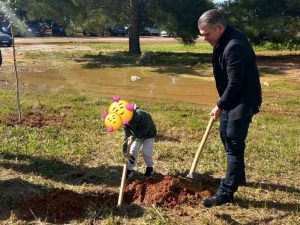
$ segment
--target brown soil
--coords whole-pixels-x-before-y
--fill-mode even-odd
[[[81,194],[68,190],[56,189],[41,196],[34,196],[24,200],[19,205],[20,216],[26,220],[34,220],[38,218],[44,221],[59,223],[81,218],[87,208],[100,208],[107,207],[116,210],[116,206],[118,197],[118,193],[94,194]],[[124,206],[126,209],[126,204],[133,204],[137,205],[150,206],[154,205],[161,206],[168,208],[175,208],[175,206],[186,205],[192,205],[199,204],[200,199],[211,196],[211,191],[214,187],[189,180],[176,178],[169,176],[164,176],[160,176],[155,178],[142,181],[134,181],[126,186],[124,197]],[[194,191],[187,189],[187,186],[191,186]]]
[[[56,117],[55,115],[47,114],[48,113],[34,112],[29,112],[22,115],[22,124],[24,124],[30,127],[35,128],[39,128],[44,126],[53,125],[61,125],[62,123],[61,119]],[[13,126],[18,125],[19,121],[18,122],[18,117],[14,115],[15,116],[10,116],[9,120],[7,123],[8,126]]]
[[[146,206],[156,205],[165,207],[169,208],[173,208],[178,205],[187,204],[199,204],[200,200],[201,199],[212,196],[210,190],[214,187],[209,187],[201,184],[197,185],[198,184],[188,180],[176,178],[170,176],[166,176],[155,179],[151,179],[144,181],[135,181],[128,185],[125,192],[124,198],[126,203],[132,203],[132,202]],[[187,184],[188,181],[191,184]]]
[[[44,221],[55,223],[63,223],[71,220],[80,219],[84,213],[85,209],[93,207],[94,208],[101,208],[104,206],[112,208],[116,206],[118,197],[116,193],[86,194],[82,195],[70,190],[65,190],[55,189],[43,195],[35,196],[26,199],[19,204],[20,217],[26,220],[34,220],[38,218]]]
[[[33,220],[37,218],[49,220],[47,221],[51,222],[56,222],[61,223],[73,219],[78,219],[81,215],[85,205],[84,199],[80,195],[75,192],[66,190],[55,190],[41,196],[35,196],[28,199],[24,201],[20,204],[20,210],[23,214],[24,219]]]

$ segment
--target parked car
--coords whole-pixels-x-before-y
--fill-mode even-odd
[[[9,25],[5,26],[7,25],[2,25],[1,28],[0,32],[11,35],[11,26]]]
[[[152,28],[148,27],[149,28],[145,28],[144,31],[141,32],[141,35],[148,36],[160,36],[160,30],[156,28]]]
[[[27,21],[27,29],[25,33],[25,36],[44,36],[45,34],[45,27],[44,23],[36,21]]]
[[[176,37],[176,34],[172,32],[165,31],[161,31],[160,36],[163,37]]]
[[[97,33],[85,30],[83,30],[83,35],[86,36],[97,36]]]
[[[2,46],[4,45],[9,47],[12,46],[12,36],[8,34],[1,32],[0,33],[0,45]]]
[[[51,20],[45,20],[43,24],[44,24],[45,30],[45,35],[52,35],[52,29],[53,25],[55,22]]]
[[[64,25],[59,25],[55,23],[52,25],[52,36],[66,36],[65,28]]]
[[[126,31],[124,27],[120,27],[112,28],[110,26],[107,30],[107,34],[110,36],[124,36],[126,35]]]

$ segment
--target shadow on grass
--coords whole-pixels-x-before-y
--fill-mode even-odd
[[[293,187],[286,186],[284,185],[269,183],[263,183],[251,182],[247,182],[247,187],[259,188],[272,191],[280,191],[287,192],[292,194],[296,194],[300,195],[300,189]]]
[[[283,203],[271,201],[261,201],[251,200],[236,198],[235,201],[241,208],[253,208],[251,207],[258,208],[275,209],[277,210],[289,212],[299,212],[300,208],[300,205],[297,203]],[[283,185],[270,183],[265,183],[247,182],[247,187],[260,188],[271,191],[282,191],[291,194],[295,194],[296,196],[300,194],[300,189]],[[214,188],[213,193],[216,192],[218,187],[221,180],[218,178],[213,178],[211,173],[206,173],[202,174],[194,174],[194,176],[193,180],[200,182],[210,184],[208,185]],[[185,177],[188,172],[177,174],[183,177]],[[277,218],[270,217],[271,221],[272,220]],[[238,223],[232,223],[235,224],[240,224]],[[263,221],[258,221],[261,222],[265,222]]]
[[[299,212],[300,207],[298,203],[285,203],[270,201],[262,201],[242,199],[237,198],[236,201],[236,202],[239,206],[239,207],[248,209],[249,208],[257,208],[274,209],[282,211],[291,212]]]
[[[6,169],[11,169],[21,173],[33,173],[36,175],[59,182],[75,185],[80,185],[84,183],[88,183],[92,184],[99,185],[119,186],[121,178],[123,167],[121,166],[101,166],[93,168],[81,167],[63,162],[63,161],[53,159],[53,160],[40,157],[35,157],[21,154],[17,155],[11,154],[5,154],[5,160],[0,161],[0,166]],[[15,160],[17,157],[18,161]]]
[[[1,180],[0,183],[0,219],[8,219],[10,216],[10,211],[17,207],[17,203],[21,201],[25,198],[35,195],[41,194],[47,192],[48,190],[47,188],[41,185],[36,185],[21,179],[22,178],[13,178],[15,179]]]
[[[83,68],[90,69],[108,67],[118,68],[129,67],[152,67],[157,68],[153,71],[160,73],[164,73],[179,74],[184,73],[196,75],[201,75],[196,70],[195,66],[197,65],[197,67],[211,62],[211,54],[203,53],[190,53],[186,52],[182,53],[166,52],[148,52],[144,53],[140,56],[132,55],[127,52],[115,52],[105,53],[99,52],[99,55],[88,54],[77,60],[77,62],[85,63],[84,64]]]
[[[300,70],[300,56],[291,54],[292,55],[272,56],[257,56],[258,66],[259,64],[259,70],[261,74],[261,76],[264,76],[264,74],[281,75],[285,74],[287,70],[292,69],[296,69]]]
[[[152,67],[155,72],[165,74],[163,73],[175,74],[187,74],[199,76],[206,76],[204,71],[208,68],[211,68],[211,53],[202,53],[180,52],[145,52],[140,56],[132,55],[125,51],[118,51],[114,52],[99,52],[97,55],[93,54],[87,54],[75,61],[84,63],[83,68],[90,69],[108,67],[113,68],[136,67]],[[292,68],[296,69],[300,69],[300,55],[282,55],[280,56],[256,56],[261,74],[267,74],[280,75],[285,74],[285,71]],[[211,76],[211,72],[207,75]]]
[[[113,216],[118,216],[126,218],[135,218],[142,217],[144,213],[144,209],[142,207],[135,204],[123,204],[121,208],[116,208],[118,196],[118,193],[79,193],[69,190],[52,189],[44,186],[30,183],[19,178],[1,181],[0,182],[0,220],[10,220],[12,211],[15,215],[12,221],[21,220],[28,222],[36,221],[38,220],[58,224],[69,222],[72,220],[91,219],[104,219]],[[74,214],[73,208],[78,212]]]
[[[189,171],[183,171],[185,172],[175,174],[175,177],[179,177],[178,176],[183,178],[192,181],[196,183],[200,183],[207,187],[212,193],[213,194],[216,192],[218,185],[219,187],[220,179],[216,178],[213,177],[211,172],[199,173],[193,173],[193,178],[187,178],[187,174],[189,174]]]
[[[242,208],[250,208],[252,207],[259,208],[274,209],[289,212],[299,212],[300,208],[300,205],[297,203],[284,203],[272,201],[267,201],[247,200],[237,198],[236,201],[238,205]],[[278,184],[268,183],[247,182],[247,187],[264,189],[270,191],[280,191],[285,192],[291,194],[295,194],[296,196],[300,194],[300,189],[288,186]]]
[[[261,62],[262,63],[296,63],[298,68],[299,67],[300,67],[299,63],[300,61],[300,55],[298,54],[291,54],[287,55],[283,55],[265,56],[261,56],[263,55],[257,56],[257,61]]]
[[[256,219],[252,221],[245,223],[240,223],[234,219],[233,220],[232,216],[224,213],[225,214],[216,214],[215,216],[220,219],[227,222],[228,224],[233,225],[242,225],[240,224],[246,225],[263,224],[267,224],[273,221],[274,220],[283,219],[283,218],[288,216],[288,214],[285,214],[281,216],[272,216],[261,219]]]

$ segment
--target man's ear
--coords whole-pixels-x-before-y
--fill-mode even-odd
[[[222,35],[225,30],[225,26],[221,24],[218,24],[216,25],[218,30],[219,30]]]

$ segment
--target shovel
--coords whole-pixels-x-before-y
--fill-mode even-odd
[[[214,120],[214,119],[215,118],[211,117],[208,124],[202,139],[195,156],[189,173],[187,176],[189,178],[193,178],[193,174],[195,171],[199,157],[202,152],[204,145],[208,137],[208,135],[212,127]]]
[[[133,141],[132,138],[131,138],[129,142],[127,147],[127,151],[125,155],[123,155],[123,169],[121,181],[120,189],[118,198],[117,207],[120,208],[122,204],[124,195],[124,192],[126,180],[127,166],[127,164],[126,159],[127,161],[130,156],[129,153],[130,144],[131,145]]]
[[[127,163],[125,161],[123,165],[123,170],[121,182],[119,194],[118,200],[117,207],[120,208],[122,204],[124,195],[124,191],[126,178],[127,167]]]

